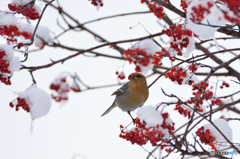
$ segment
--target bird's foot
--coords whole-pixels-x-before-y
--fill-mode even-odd
[[[135,120],[137,120],[133,118],[130,112],[130,111],[127,112],[131,118],[133,122],[133,124],[135,124]]]

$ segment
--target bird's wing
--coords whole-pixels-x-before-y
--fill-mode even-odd
[[[128,86],[129,82],[126,83],[120,88],[115,91],[112,95],[119,95],[117,96],[125,94],[128,90],[130,88]]]

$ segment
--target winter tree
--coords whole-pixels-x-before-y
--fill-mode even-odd
[[[140,0],[136,1],[84,0],[79,1],[41,0],[7,0],[0,3],[0,70],[1,122],[1,148],[0,158],[76,158],[212,158],[237,158],[240,153],[239,117],[240,113],[240,52],[239,43],[240,33],[240,0]],[[128,81],[127,76],[133,72],[139,72],[146,76],[150,93],[147,102],[133,113],[135,122],[124,112],[117,108],[105,117],[99,117],[112,103],[111,93]],[[32,130],[29,134],[29,124]]]

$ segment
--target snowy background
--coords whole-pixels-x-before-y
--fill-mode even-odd
[[[22,110],[17,112],[13,109],[9,107],[9,103],[17,97],[17,92],[22,92],[32,85],[31,75],[24,70],[19,72],[15,72],[12,78],[12,86],[7,86],[0,83],[0,159],[69,159],[73,158],[78,159],[85,158],[89,159],[96,158],[112,159],[145,158],[148,154],[142,147],[138,146],[119,138],[120,128],[120,124],[127,126],[131,121],[130,117],[117,108],[107,115],[101,118],[100,116],[111,104],[114,98],[111,94],[120,86],[85,91],[78,93],[69,93],[69,99],[66,104],[53,103],[49,113],[45,116],[35,120],[33,124],[33,132],[30,134],[31,122],[31,115]],[[37,87],[43,89],[48,93],[52,93],[49,88],[50,84],[59,73],[66,71],[73,73],[77,73],[84,82],[90,86],[96,86],[112,84],[116,84],[118,80],[115,74],[116,68],[123,65],[123,61],[117,60],[108,60],[101,57],[93,58],[80,56],[65,62],[63,65],[59,64],[47,69],[43,69],[35,72],[33,74],[37,82]],[[111,19],[93,23],[86,25],[90,29],[100,34],[110,41],[116,41],[140,37],[149,35],[139,23],[143,24],[147,31],[153,34],[161,31],[156,19],[152,14],[142,14]],[[142,4],[137,0],[132,1],[126,0],[116,1],[104,0],[104,6],[98,10],[86,0],[77,1],[75,0],[63,0],[59,2],[67,12],[77,18],[80,22],[84,22],[106,16],[122,13],[138,11],[148,11],[147,6]],[[183,96],[183,89],[186,96],[192,93],[190,87],[174,85],[169,79],[162,78],[150,88],[150,95],[145,105],[151,105],[155,106],[163,100],[168,101],[159,88],[163,88],[168,93],[173,93],[176,95]],[[36,66],[49,63],[51,59],[55,60],[69,55],[68,51],[45,47],[42,52],[30,53],[28,60],[24,65],[29,66]],[[85,49],[99,44],[91,37],[86,32],[82,31],[78,36],[73,32],[64,36],[61,40],[62,43],[73,47]],[[57,12],[50,7],[46,11],[40,24],[46,27],[58,34],[61,30],[56,24]],[[176,112],[171,111],[170,116],[172,120],[176,123],[176,128],[187,121],[187,120]],[[233,130],[233,142],[240,142],[239,136],[237,136],[239,129],[235,126],[240,124],[236,121],[228,122]],[[127,76],[134,71],[134,65],[127,66],[123,69]],[[6,10],[9,0],[0,1],[1,10]],[[107,47],[100,51],[109,54],[120,55]],[[239,85],[231,83],[231,92],[239,90]],[[132,44],[120,44],[126,49],[132,47],[134,43]],[[146,80],[149,84],[158,76],[152,76]],[[15,52],[15,55],[24,60],[23,54]],[[143,147],[150,151],[154,149],[149,145]],[[170,14],[173,20],[179,16]],[[239,68],[240,64],[235,62],[234,65]],[[219,90],[219,96],[225,92]],[[174,108],[166,108],[165,111],[171,110]],[[43,8],[43,3],[39,3],[40,7]],[[30,50],[36,47],[31,45]],[[134,111],[132,116],[137,116]],[[206,122],[202,122],[201,125],[206,124]],[[216,115],[216,119],[221,117]],[[0,42],[5,43],[2,39]]]

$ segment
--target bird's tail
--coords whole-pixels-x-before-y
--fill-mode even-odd
[[[115,100],[112,105],[101,115],[101,117],[109,113],[109,112],[118,105],[115,104]]]

